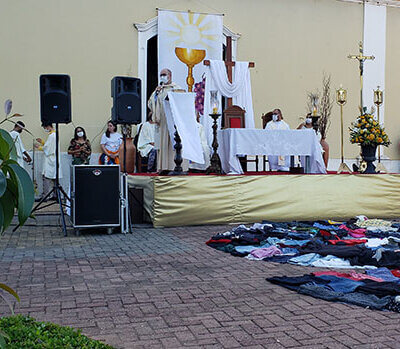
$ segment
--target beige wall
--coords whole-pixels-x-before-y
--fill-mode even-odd
[[[357,52],[362,33],[363,9],[361,5],[330,0],[206,0],[198,1],[124,0],[3,0],[0,15],[1,62],[0,67],[0,101],[10,98],[14,100],[14,111],[23,113],[27,126],[38,136],[44,135],[40,128],[39,113],[38,76],[44,73],[65,73],[71,75],[73,115],[74,124],[85,127],[91,140],[99,134],[110,115],[112,100],[110,96],[110,79],[116,75],[137,75],[137,32],[132,23],[143,22],[155,16],[157,7],[181,10],[224,13],[224,24],[233,31],[241,34],[238,45],[238,59],[256,61],[256,68],[252,70],[253,99],[257,127],[261,126],[260,114],[276,107],[281,108],[288,123],[293,128],[298,125],[300,116],[305,114],[306,93],[321,87],[323,71],[332,74],[332,87],[338,87],[340,83],[349,90],[349,102],[345,107],[345,128],[358,114],[359,93],[358,70],[356,62],[347,60],[348,54]],[[331,157],[338,157],[340,149],[339,138],[340,131],[339,110],[335,103],[332,115],[332,124],[328,134],[328,141],[331,147]],[[387,41],[395,46],[395,33],[399,32],[399,9],[388,9],[388,29],[393,30]],[[393,125],[396,121],[393,115],[399,104],[394,95],[387,95],[387,125]],[[62,125],[61,130],[62,146],[64,150],[73,130],[73,125]],[[400,47],[397,41],[397,48],[388,48],[388,61],[394,68]],[[345,133],[345,152],[348,157],[358,155],[358,147],[349,143]],[[387,90],[395,88],[396,79],[388,80]],[[25,134],[24,141],[28,145],[30,141]],[[397,152],[391,151],[391,156],[397,156]],[[100,136],[93,141],[98,144]]]

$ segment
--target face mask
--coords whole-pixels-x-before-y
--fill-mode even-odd
[[[48,133],[51,131],[48,129],[44,129],[45,132]]]
[[[80,131],[78,132],[77,133],[78,138],[79,137],[83,137],[84,136],[84,132]]]
[[[306,122],[307,124],[311,124],[312,123],[312,119],[310,118],[306,118]]]
[[[168,81],[168,77],[166,75],[162,75],[161,77],[160,75],[160,83],[166,84]]]
[[[273,114],[272,116],[272,120],[275,122],[279,121],[278,120],[278,115],[277,114]]]

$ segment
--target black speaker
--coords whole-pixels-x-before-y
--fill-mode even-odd
[[[74,227],[88,227],[103,226],[108,227],[120,225],[120,169],[119,165],[114,165],[104,166],[78,165],[72,167],[71,179],[72,219]]]
[[[112,116],[112,120],[118,124],[137,124],[141,123],[141,80],[137,78],[127,77],[114,77],[111,82],[111,95],[113,99]]]
[[[71,122],[71,101],[70,78],[68,75],[40,75],[40,104],[41,122],[60,123],[67,124]]]

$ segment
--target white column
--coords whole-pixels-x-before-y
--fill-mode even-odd
[[[385,71],[386,35],[386,6],[374,5],[364,3],[364,55],[371,55],[375,56],[375,61],[366,60],[364,63],[364,75],[363,98],[364,104],[368,109],[374,105],[373,100],[373,91],[380,85],[380,89],[384,91],[385,85]],[[380,109],[380,120],[382,124],[384,122],[385,94],[384,97],[384,102]]]

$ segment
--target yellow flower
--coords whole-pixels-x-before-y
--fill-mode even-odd
[[[368,137],[368,139],[372,141],[373,139],[374,141],[375,136],[372,134],[371,133]]]
[[[377,138],[377,142],[380,143],[384,142],[383,141],[382,138],[378,137],[380,138]]]

